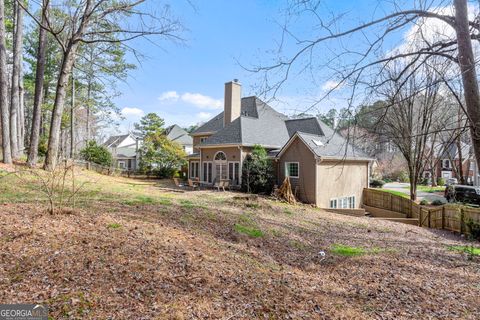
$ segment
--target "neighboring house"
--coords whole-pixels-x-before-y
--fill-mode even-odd
[[[221,179],[229,179],[233,185],[241,184],[242,163],[255,145],[260,145],[267,149],[275,167],[277,184],[281,184],[286,176],[290,177],[293,191],[301,201],[314,204],[319,207],[344,208],[360,208],[363,188],[368,187],[370,158],[362,152],[354,149],[347,141],[322,122],[316,118],[290,119],[285,115],[278,112],[256,97],[241,98],[241,85],[237,81],[225,83],[224,111],[192,132],[194,153],[189,156],[189,178],[197,178],[204,183],[212,183]]]
[[[470,184],[474,182],[475,169],[476,163],[473,154],[471,146],[461,141],[461,154],[456,143],[451,143],[447,145],[439,145],[435,152],[436,156],[434,161],[435,165],[434,171],[437,178],[445,178],[443,179],[456,178],[460,183],[459,169],[461,164],[465,181]],[[431,167],[429,166],[424,170],[423,175],[424,178],[431,178]]]
[[[138,169],[138,150],[141,146],[141,139],[137,137],[131,133],[124,135],[112,136],[103,144],[111,153],[113,157],[114,161],[114,166],[118,168],[125,169],[134,170]]]
[[[166,135],[171,141],[179,143],[187,154],[188,155],[193,153],[193,140],[192,138],[186,130],[175,124],[165,129],[165,133]]]
[[[131,133],[128,134],[115,136],[111,136],[103,145],[109,149],[115,161],[114,166],[122,169],[137,170],[139,167],[139,156],[138,151],[141,147],[143,143],[143,140]],[[189,136],[188,132],[177,125],[173,125],[165,129],[165,136],[172,141],[179,143],[187,154],[191,154],[193,151],[193,140],[191,136]]]

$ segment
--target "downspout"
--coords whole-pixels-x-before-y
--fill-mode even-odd
[[[240,151],[240,163],[238,175],[239,175],[239,185],[242,185],[242,180],[243,164],[243,149],[241,145],[237,146]]]

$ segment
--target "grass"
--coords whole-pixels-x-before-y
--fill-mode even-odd
[[[240,224],[239,225],[238,223],[234,225],[234,230],[239,233],[245,234],[251,237],[256,238],[263,237],[264,235],[263,231],[260,231],[262,230],[256,228],[250,227]]]
[[[107,228],[112,229],[117,229],[121,228],[121,224],[117,223],[111,223],[107,225]]]
[[[405,198],[409,198],[409,194],[399,191],[394,190],[382,189],[380,190],[394,195],[395,195]]]
[[[330,252],[331,252],[338,255],[351,257],[355,256],[359,256],[367,254],[378,254],[384,252],[395,252],[395,250],[393,249],[387,249],[375,247],[370,249],[368,249],[360,247],[349,246],[340,244],[335,244],[331,246]]]
[[[434,187],[422,185],[417,185],[417,191],[425,192],[429,193],[444,192],[445,190],[445,186],[438,186]],[[405,189],[409,189],[409,186],[405,187],[403,188]]]
[[[451,251],[455,251],[467,253],[467,254],[475,256],[480,256],[480,249],[479,247],[469,246],[451,246],[447,248]]]

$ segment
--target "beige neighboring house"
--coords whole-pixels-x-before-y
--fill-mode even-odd
[[[131,133],[128,134],[109,137],[103,144],[111,153],[113,157],[114,161],[114,167],[122,169],[134,170],[138,170],[138,150],[142,144],[142,140]]]
[[[275,168],[277,184],[281,184],[286,176],[290,177],[294,193],[301,201],[325,208],[359,208],[361,204],[362,192],[369,184],[369,164],[372,159],[362,152],[354,148],[343,138],[324,123],[315,118],[292,119],[276,111],[258,98],[253,96],[241,98],[241,85],[236,81],[225,83],[224,111],[191,133],[193,140],[193,154],[189,156],[189,178],[198,178],[203,184],[211,184],[222,179],[228,179],[232,185],[240,185],[243,161],[255,145],[261,145],[267,150]]]

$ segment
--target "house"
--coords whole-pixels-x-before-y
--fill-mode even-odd
[[[186,130],[175,124],[165,129],[165,134],[171,141],[179,143],[187,154],[192,154],[193,152],[193,140],[192,138]]]
[[[124,135],[112,136],[103,144],[111,152],[115,162],[113,166],[123,169],[135,170],[139,169],[139,156],[138,151],[141,147],[143,143],[143,140],[132,133],[129,133]],[[189,136],[188,132],[175,124],[165,129],[165,134],[170,140],[180,144],[187,154],[191,154],[193,151],[193,140],[191,136]]]
[[[130,133],[123,135],[111,136],[103,144],[110,152],[112,154],[114,161],[114,167],[125,169],[134,170],[138,169],[138,150],[141,146],[141,139]]]
[[[189,178],[198,178],[202,183],[210,184],[221,179],[229,179],[232,185],[241,185],[241,172],[243,161],[255,145],[260,145],[267,150],[275,170],[277,184],[281,184],[286,176],[290,177],[293,191],[301,201],[314,204],[319,207],[342,208],[360,208],[363,187],[368,187],[370,158],[361,151],[355,149],[343,138],[332,129],[316,118],[290,119],[285,115],[278,112],[257,97],[249,97],[241,98],[241,85],[236,81],[225,83],[224,111],[192,132],[194,153],[189,156]]]
[[[433,164],[434,162],[434,170],[429,166],[424,170],[423,175],[424,178],[431,178],[432,171],[434,172],[437,178],[445,178],[443,179],[456,178],[459,182],[461,181],[460,172],[460,165],[465,182],[466,183],[473,184],[475,179],[476,165],[475,157],[473,155],[473,151],[471,145],[463,142],[460,143],[460,149],[456,142],[439,144],[434,152],[435,154]]]

